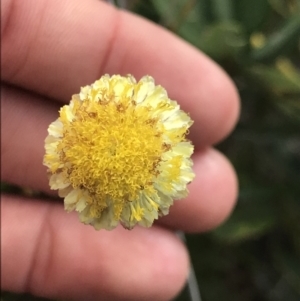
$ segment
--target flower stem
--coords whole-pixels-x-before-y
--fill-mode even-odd
[[[203,300],[201,298],[200,291],[196,277],[192,262],[190,264],[190,269],[188,278],[187,282],[187,286],[190,298],[191,301],[199,301]],[[186,239],[185,234],[181,231],[177,231],[176,234],[184,243],[186,243]]]

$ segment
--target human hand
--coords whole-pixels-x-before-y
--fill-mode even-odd
[[[190,193],[188,199],[175,202],[168,216],[162,218],[150,229],[136,228],[131,231],[118,228],[111,232],[95,230],[80,223],[76,213],[68,214],[63,210],[63,203],[2,195],[2,289],[17,292],[29,291],[34,294],[51,298],[79,300],[169,300],[182,288],[188,273],[188,252],[172,231],[178,229],[189,232],[200,232],[214,228],[228,216],[235,202],[237,191],[237,182],[233,169],[226,159],[211,146],[225,137],[232,129],[237,119],[239,108],[237,93],[231,81],[216,64],[195,49],[163,29],[127,12],[121,12],[109,5],[95,0],[39,0],[3,0],[1,10],[2,50],[2,179],[7,182],[44,191],[55,198],[56,192],[50,191],[45,168],[42,164],[44,152],[44,142],[48,125],[57,118],[59,106],[70,101],[71,95],[79,92],[80,87],[92,83],[103,74],[133,74],[137,79],[146,74],[153,76],[156,82],[166,88],[171,99],[177,100],[185,111],[189,112],[195,122],[191,129],[190,137],[195,145],[194,163],[195,179],[189,187]]]

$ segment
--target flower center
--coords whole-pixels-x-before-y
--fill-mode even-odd
[[[152,117],[149,107],[137,106],[129,97],[124,97],[117,102],[113,97],[109,97],[104,101],[93,101],[88,99],[84,101],[73,100],[74,104],[72,111],[74,116],[71,122],[64,119],[64,108],[62,109],[60,118],[64,125],[63,130],[63,138],[58,147],[61,159],[64,164],[63,170],[67,175],[73,187],[86,190],[104,205],[107,199],[120,202],[137,200],[140,191],[144,190],[150,193],[154,191],[153,181],[158,174],[157,167],[160,163],[162,154],[165,150],[162,137],[164,128],[161,122]]]

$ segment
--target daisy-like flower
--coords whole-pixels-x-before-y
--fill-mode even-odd
[[[177,103],[169,99],[165,90],[160,86],[156,86],[152,77],[144,76],[138,83],[131,74],[125,77],[117,75],[111,76],[105,75],[91,85],[82,88],[79,94],[73,95],[69,105],[63,106],[59,112],[59,118],[50,124],[45,142],[45,150],[44,163],[48,168],[51,189],[58,189],[59,196],[64,197],[64,206],[67,211],[77,210],[81,222],[92,225],[97,229],[114,229],[120,222],[126,229],[131,229],[137,224],[148,227],[160,216],[167,214],[174,200],[186,197],[188,193],[187,186],[194,177],[190,156],[193,152],[193,146],[185,137],[192,122],[190,117],[182,111]]]

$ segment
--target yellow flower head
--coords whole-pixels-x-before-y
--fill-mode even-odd
[[[155,86],[153,78],[145,76],[138,82],[130,75],[124,77],[117,75],[111,76],[105,75],[91,85],[81,88],[80,94],[73,95],[69,105],[61,107],[59,119],[50,124],[45,142],[46,153],[44,157],[44,163],[48,168],[51,189],[59,189],[59,196],[63,197],[66,211],[78,211],[81,222],[92,225],[97,229],[113,229],[120,223],[128,230],[138,224],[149,228],[155,219],[168,213],[174,199],[179,199],[187,196],[187,185],[194,177],[190,156],[193,152],[193,145],[185,138],[192,121],[189,116],[181,110],[177,103],[169,99],[165,90],[160,86]]]

